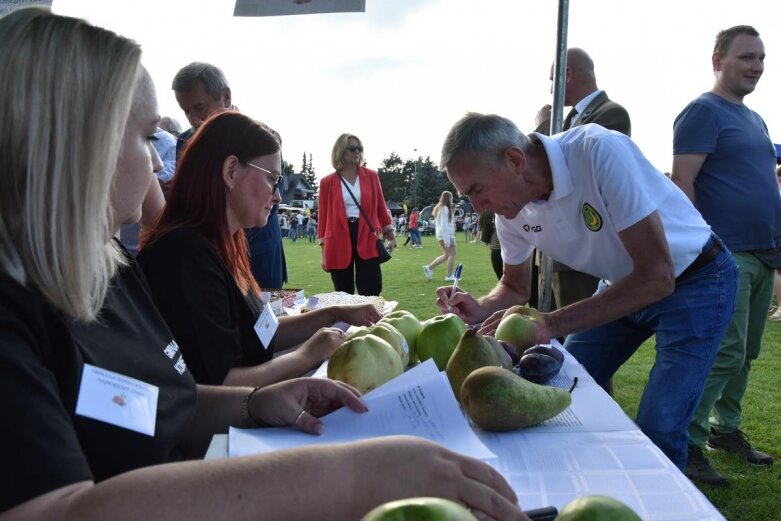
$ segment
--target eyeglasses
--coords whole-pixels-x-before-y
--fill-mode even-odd
[[[269,174],[269,176],[273,181],[273,188],[272,192],[276,192],[281,184],[283,177],[279,172],[273,172],[261,167],[251,163],[247,162],[246,164],[249,166],[262,171],[267,174]]]
[[[348,150],[353,153],[362,153],[363,151],[363,147],[359,145],[351,145],[353,146],[348,146],[347,149]]]

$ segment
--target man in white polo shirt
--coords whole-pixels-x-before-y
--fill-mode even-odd
[[[505,308],[529,300],[531,253],[534,248],[574,268],[603,279],[596,295],[544,315],[537,326],[537,342],[548,342],[550,338],[567,335],[565,346],[602,386],[648,337],[656,333],[656,359],[638,409],[637,424],[681,470],[687,462],[688,427],[721,339],[733,313],[737,286],[737,268],[731,256],[683,193],[648,162],[629,137],[596,125],[585,125],[551,137],[533,133],[528,138],[510,121],[496,115],[468,114],[452,127],[442,148],[441,166],[460,193],[468,196],[476,211],[491,210],[497,214],[496,225],[502,248],[504,275],[496,287],[487,295],[478,299],[459,291],[452,295],[449,286],[437,289],[437,304],[444,309],[449,306],[469,323],[484,321],[482,332],[493,332]]]

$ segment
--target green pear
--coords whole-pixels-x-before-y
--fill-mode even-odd
[[[642,520],[633,510],[623,503],[613,498],[601,495],[591,495],[579,497],[566,504],[556,518],[556,521],[640,521]]]
[[[496,353],[500,361],[502,366],[506,369],[512,369],[514,364],[510,356],[501,344],[497,339],[491,336],[484,336],[485,340],[489,343]]]
[[[566,409],[571,403],[571,395],[567,390],[535,384],[522,378],[511,371],[498,367],[482,367],[469,374],[462,384],[460,393],[462,406],[474,423],[486,431],[508,431],[540,423],[553,417]]]
[[[346,342],[335,351],[328,363],[327,374],[329,379],[342,381],[351,385],[364,393],[376,388],[393,378],[402,374],[403,368],[401,360],[398,354],[388,342],[374,335],[369,334],[354,338]]]
[[[360,521],[477,521],[476,517],[467,509],[455,502],[443,498],[429,497],[419,497],[392,501],[376,507],[364,516]]]
[[[496,366],[501,367],[501,362],[491,345],[484,336],[477,333],[477,328],[469,328],[462,336],[446,366],[446,373],[456,398],[460,402],[460,392],[463,381],[475,369],[486,366]]]
[[[401,359],[403,367],[406,367],[409,363],[409,346],[404,336],[394,327],[388,323],[377,323],[369,328],[370,333],[387,341],[397,352]]]
[[[495,334],[497,340],[508,342],[522,351],[536,344],[535,337],[535,319],[525,315],[516,313],[505,314],[501,320]]]
[[[410,312],[403,310],[396,310],[384,316],[378,323],[386,323],[394,327],[404,336],[409,348],[409,356],[410,362],[418,362],[417,345],[417,340],[422,328],[421,322]]]
[[[455,314],[450,313],[443,315],[436,316],[425,322],[417,340],[417,349],[420,362],[433,358],[440,372],[445,370],[449,359],[460,339],[467,327],[463,320]]]

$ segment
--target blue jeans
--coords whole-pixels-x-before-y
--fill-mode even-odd
[[[734,313],[738,283],[738,269],[730,252],[724,247],[711,262],[681,280],[676,279],[676,288],[672,294],[659,301],[615,321],[567,337],[565,347],[585,368],[600,385],[604,385],[624,362],[628,360],[645,340],[656,333],[656,357],[640,401],[636,422],[640,428],[668,457],[680,469],[684,468],[688,457],[689,425],[702,396],[705,383],[714,361],[717,350]],[[603,291],[609,286],[602,280],[596,293]]]
[[[411,229],[409,230],[410,234],[410,238],[414,246],[415,245],[421,245],[421,239],[420,232],[418,228],[414,228],[416,229]]]

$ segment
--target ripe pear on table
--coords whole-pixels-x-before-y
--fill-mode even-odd
[[[460,394],[462,406],[474,423],[484,430],[503,432],[537,424],[552,418],[566,409],[571,403],[571,394],[566,390],[532,383],[508,370],[498,367],[482,367],[469,374],[462,384]]]
[[[495,366],[502,367],[502,362],[488,340],[477,332],[477,328],[470,328],[465,331],[448,361],[446,368],[447,375],[456,399],[460,401],[460,392],[463,381],[475,369],[486,366]]]

